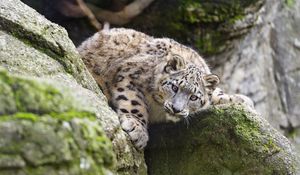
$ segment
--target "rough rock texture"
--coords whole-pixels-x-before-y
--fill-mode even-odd
[[[115,163],[115,157],[110,140],[106,136],[102,128],[96,118],[95,114],[88,110],[79,99],[74,98],[67,92],[71,89],[58,90],[47,82],[36,79],[29,79],[8,75],[6,71],[1,70],[0,75],[0,132],[1,136],[0,143],[0,174],[85,174],[107,174],[113,170]]]
[[[161,37],[168,37],[173,38],[185,44],[190,45],[197,49],[201,54],[208,55],[219,53],[231,47],[232,47],[232,39],[240,36],[247,32],[253,25],[257,17],[256,13],[260,8],[265,0],[196,0],[198,1],[190,0],[156,0],[145,12],[135,19],[127,26],[135,28],[149,34]],[[239,24],[235,22],[239,20]],[[147,25],[144,25],[146,21]]]
[[[52,116],[42,117],[34,123],[26,120],[24,121],[16,122],[14,118],[16,113],[23,112],[31,114],[37,118],[44,115],[54,113],[70,112],[70,106],[77,111],[88,111],[98,118],[107,136],[111,139],[114,151],[118,160],[115,170],[121,174],[132,174],[136,172],[140,174],[145,174],[146,168],[144,161],[143,154],[134,149],[125,134],[120,127],[117,115],[108,107],[107,102],[93,79],[86,69],[70,39],[68,39],[66,31],[57,25],[50,22],[36,12],[19,1],[14,0],[0,1],[0,66],[12,74],[16,74],[28,77],[38,77],[54,87],[49,96],[39,96],[39,91],[35,92],[35,88],[31,91],[28,86],[23,87],[28,91],[19,90],[23,96],[20,96],[18,87],[8,88],[7,86],[3,86],[7,91],[0,91],[1,96],[0,105],[0,115],[4,116],[13,115],[12,120],[8,119],[5,122],[9,125],[15,124],[15,130],[25,130],[31,126],[36,124],[40,128],[47,127],[51,122],[59,123],[63,120],[57,120]],[[93,123],[94,121],[87,121],[82,119],[78,120],[81,124],[75,124],[78,128],[87,126],[87,123]],[[57,154],[58,157],[51,158],[50,162],[44,164],[51,166],[55,159],[64,159],[64,154]],[[91,128],[91,131],[86,131],[89,136],[102,128],[95,126],[95,129]],[[37,156],[43,156],[43,154],[33,149],[27,149]],[[52,100],[51,94],[57,92],[62,95]],[[9,157],[5,157],[2,162],[9,164]],[[63,126],[58,125],[48,129],[50,131]],[[89,137],[91,143],[97,142],[97,136],[93,139]],[[42,131],[34,130],[35,126],[30,132],[37,134]],[[71,100],[64,102],[65,97],[71,96]],[[74,99],[79,102],[76,106],[72,106]],[[53,133],[53,137],[57,134],[59,137],[59,132]],[[58,142],[49,138],[49,142]],[[76,113],[70,117],[77,118]],[[15,141],[9,142],[13,147]],[[7,139],[15,135],[7,135]],[[24,168],[30,164],[23,164]],[[64,138],[65,132],[60,138]],[[34,167],[38,170],[40,166]],[[100,132],[99,137],[103,135]],[[71,137],[75,138],[76,134]],[[3,127],[7,124],[3,123]]]
[[[92,35],[97,31],[91,24],[87,19],[89,19],[85,17],[81,17],[76,13],[77,14],[75,18],[71,17],[75,13],[70,12],[71,16],[68,16],[65,15],[61,13],[61,9],[63,9],[64,5],[63,1],[61,0],[50,0],[52,1],[46,0],[20,0],[24,3],[38,11],[39,13],[43,15],[49,20],[64,27],[68,32],[69,36],[72,40],[76,47],[77,46],[87,38]],[[75,2],[72,0],[68,0],[64,2],[71,2]],[[69,9],[65,12],[68,13]]]
[[[300,52],[300,0],[289,1],[279,0],[271,0],[266,2],[260,11],[255,25],[248,34],[238,40],[234,41],[235,47],[231,50],[211,58],[217,66],[215,72],[222,76],[223,85],[226,90],[232,93],[241,93],[249,96],[254,100],[256,109],[277,129],[283,129],[286,135],[290,137],[295,142],[300,152],[300,137],[298,129],[300,125],[300,110],[299,106],[300,98],[300,58],[299,60]]]
[[[295,153],[292,151],[290,141],[272,127],[260,116],[240,106],[220,106],[194,116],[191,120],[189,125],[183,122],[178,124],[160,125],[155,125],[150,128],[150,142],[148,148],[145,153],[148,167],[149,175],[155,175],[159,174],[170,175],[188,175],[201,174],[210,175],[221,174],[221,175],[230,174],[295,174]]]

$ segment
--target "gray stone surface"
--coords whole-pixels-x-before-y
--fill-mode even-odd
[[[33,48],[59,62],[63,67],[62,67],[66,72],[70,74],[81,84],[85,87],[94,91],[98,93],[100,92],[95,83],[89,83],[93,81],[91,76],[86,72],[82,62],[79,56],[76,52],[76,48],[67,36],[67,32],[61,27],[48,21],[41,15],[34,10],[19,1],[11,0],[1,1],[0,4],[0,29],[21,40],[24,44],[29,45]],[[0,43],[3,49],[12,49],[11,52],[19,48],[5,47],[5,40],[2,38]],[[24,53],[20,52],[19,57]],[[30,53],[30,50],[24,52]],[[33,64],[30,68],[34,68]]]
[[[136,171],[142,174],[146,172],[146,166],[144,162],[143,153],[136,151],[132,146],[130,141],[120,127],[117,115],[108,106],[106,99],[101,92],[99,88],[88,72],[78,54],[75,47],[69,39],[65,30],[57,25],[50,22],[35,11],[19,1],[13,0],[0,1],[0,66],[12,74],[28,77],[37,77],[48,83],[53,85],[59,91],[68,94],[73,98],[80,102],[78,106],[80,110],[93,112],[99,120],[106,134],[112,141],[114,151],[118,158],[116,170],[119,174],[131,174]],[[33,99],[26,104],[33,106],[34,110],[26,111],[39,114],[39,110],[42,108],[42,104],[34,101],[37,99]],[[7,111],[0,114],[4,114],[9,110],[12,112],[21,111],[17,106],[13,109],[7,109],[8,107],[12,108],[14,103],[11,99],[11,105],[2,102],[0,109]],[[51,110],[58,108],[64,108],[64,106],[57,106]]]
[[[256,22],[256,26],[252,28],[248,34],[234,41],[234,48],[219,55],[213,56],[212,60],[227,60],[221,64],[216,63],[218,66],[215,70],[221,77],[223,81],[223,86],[228,92],[235,93],[241,93],[249,96],[254,100],[256,109],[277,129],[283,132],[295,142],[297,146],[300,145],[298,130],[300,122],[300,112],[299,108],[300,94],[300,86],[299,82],[300,78],[300,51],[299,47],[300,35],[300,1],[268,0],[260,11]]]
[[[0,174],[72,174],[76,175],[85,174],[111,174],[115,169],[115,155],[112,149],[112,144],[105,134],[94,113],[86,103],[75,97],[68,87],[63,87],[53,82],[38,78],[28,78],[10,75],[3,68],[0,72],[0,132],[1,136],[0,141]]]
[[[271,174],[295,174],[297,166],[295,161],[296,155],[289,140],[268,124],[268,122],[255,112],[240,106],[226,106],[219,106],[193,116],[190,121],[190,126],[183,122],[177,124],[159,125],[155,125],[150,128],[150,142],[148,148],[145,153],[149,172],[149,175],[155,175],[159,174],[168,175],[193,175],[197,174],[210,175],[216,175],[239,174],[243,175],[258,174],[264,175]]]

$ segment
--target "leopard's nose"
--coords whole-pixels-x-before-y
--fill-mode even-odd
[[[182,111],[182,110],[179,109],[173,106],[172,105],[172,109],[174,113],[178,113]]]

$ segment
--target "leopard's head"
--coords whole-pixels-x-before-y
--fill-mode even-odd
[[[160,81],[158,81],[158,87],[157,87],[160,100],[161,103],[163,103],[165,110],[173,117],[178,119],[181,118],[185,118],[189,115],[205,109],[209,106],[210,102],[210,97],[213,91],[219,83],[219,79],[217,75],[211,74],[204,74],[201,69],[193,65],[185,65],[182,58],[176,56],[171,60],[171,63],[169,63],[164,67],[165,75],[160,77]]]

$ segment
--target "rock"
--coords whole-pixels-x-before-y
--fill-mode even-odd
[[[300,58],[299,60],[300,51],[298,47],[298,41],[300,38],[300,11],[299,13],[300,4],[299,0],[292,1],[276,0],[266,1],[259,12],[255,26],[244,36],[234,41],[232,49],[218,55],[213,56],[209,59],[214,60],[216,67],[214,71],[222,77],[224,89],[231,93],[239,93],[247,95],[254,100],[255,108],[270,122],[272,126],[286,134],[296,144],[300,152],[300,139],[298,129],[300,125],[300,112],[299,107],[300,95]]]
[[[79,131],[83,131],[89,123],[96,123],[87,133],[95,133],[102,128],[107,136],[112,142],[114,153],[117,158],[116,167],[108,170],[117,172],[120,174],[146,173],[146,166],[144,162],[143,153],[136,151],[125,133],[120,127],[118,118],[114,111],[108,106],[106,99],[93,79],[85,67],[75,47],[69,39],[65,30],[57,25],[50,22],[31,8],[17,0],[0,1],[0,66],[10,73],[8,76],[17,77],[21,76],[20,80],[35,76],[34,80],[29,80],[28,85],[32,82],[38,81],[37,85],[33,83],[35,88],[33,89],[26,85],[22,88],[18,90],[18,86],[13,88],[6,85],[1,86],[0,97],[0,115],[4,117],[9,125],[14,125],[21,130],[25,130],[28,128],[33,128],[32,132],[38,135],[39,130],[35,128],[36,124],[39,129],[47,128],[51,132],[64,121],[51,116],[52,113],[65,113],[81,124],[74,125]],[[35,163],[32,159],[30,164],[22,156],[21,159],[16,151],[16,156],[11,157],[12,162],[6,162],[3,160],[10,160],[10,157],[4,155],[2,162],[10,164],[23,165],[25,160],[25,169]],[[14,116],[21,112],[32,116],[38,120],[34,123],[23,119],[19,122],[15,122]],[[73,111],[78,112],[87,112],[93,117],[97,117],[101,124],[89,119],[78,119],[77,113],[67,113]],[[27,149],[38,158],[48,155],[38,151],[34,145]],[[97,143],[97,137],[93,138],[87,138],[81,137],[83,142]],[[60,173],[51,167],[51,161],[46,167],[51,175]],[[64,135],[73,134],[69,132],[60,137],[58,133],[52,133],[54,138],[55,134],[61,140],[53,140],[54,142],[66,139],[64,142],[68,141]],[[54,159],[63,159],[64,154],[58,154]],[[41,85],[46,84],[52,87],[49,91]],[[45,149],[57,149],[51,146],[44,144]],[[38,162],[37,165],[33,170],[38,170],[42,168]],[[71,169],[61,171],[71,175]],[[30,135],[25,135],[23,140],[30,139]],[[100,149],[99,152],[103,157],[107,156]],[[54,122],[55,127],[51,127],[49,122]],[[99,133],[99,137],[106,138],[103,134]],[[10,144],[19,143],[11,140]],[[4,116],[12,116],[11,120]],[[73,139],[78,138],[74,133]],[[45,91],[50,95],[43,95]],[[7,139],[13,136],[8,134]]]
[[[151,35],[158,37],[169,37],[177,40],[196,49],[203,55],[214,55],[224,51],[232,47],[232,39],[240,36],[248,32],[255,23],[257,17],[257,13],[265,1],[266,0],[229,0],[225,1],[221,0],[201,0],[197,1],[185,0],[156,0],[139,16],[130,23],[126,27],[134,28]]]
[[[55,24],[50,22],[29,7],[18,1],[9,0],[5,2],[1,2],[0,15],[0,28],[2,31],[0,41],[2,54],[19,51],[16,54],[16,58],[9,62],[8,55],[2,55],[1,59],[5,59],[10,63],[0,60],[4,62],[6,67],[13,69],[13,66],[18,63],[23,69],[18,71],[23,73],[32,74],[39,76],[55,73],[53,77],[60,72],[64,71],[70,74],[83,86],[100,94],[99,88],[97,86],[93,81],[92,77],[85,71],[85,67],[76,51],[75,47],[67,36],[67,32],[62,28]],[[51,65],[53,62],[57,62],[56,65],[60,65],[60,69],[55,70],[51,69],[47,71],[44,66],[42,68],[43,63]],[[33,65],[21,65],[17,59],[21,58],[26,59]],[[18,47],[9,47],[12,45],[18,45],[23,44],[30,47],[22,50],[18,50]],[[36,59],[32,56],[35,55],[40,58],[36,64],[32,59]],[[52,63],[47,60],[42,60],[41,57],[52,58]],[[8,34],[11,36],[6,36],[3,32]],[[14,69],[20,68],[15,66]],[[15,38],[18,38],[17,42]]]
[[[112,149],[111,141],[107,138],[94,113],[85,108],[81,101],[69,95],[70,89],[65,88],[65,91],[61,91],[54,87],[55,83],[51,83],[38,79],[30,79],[17,76],[8,75],[5,71],[1,70],[0,75],[0,87],[1,91],[0,96],[0,132],[1,136],[0,143],[0,174],[94,174],[112,174],[115,164],[115,155]]]
[[[149,175],[163,174],[166,175],[219,174],[295,174],[297,165],[296,158],[296,154],[287,138],[282,135],[272,127],[258,114],[241,106],[230,106],[226,105],[210,109],[202,113],[197,114],[190,119],[189,124],[182,122],[178,124],[156,125],[150,127],[150,142],[148,148],[145,153],[146,160],[148,167]]]

